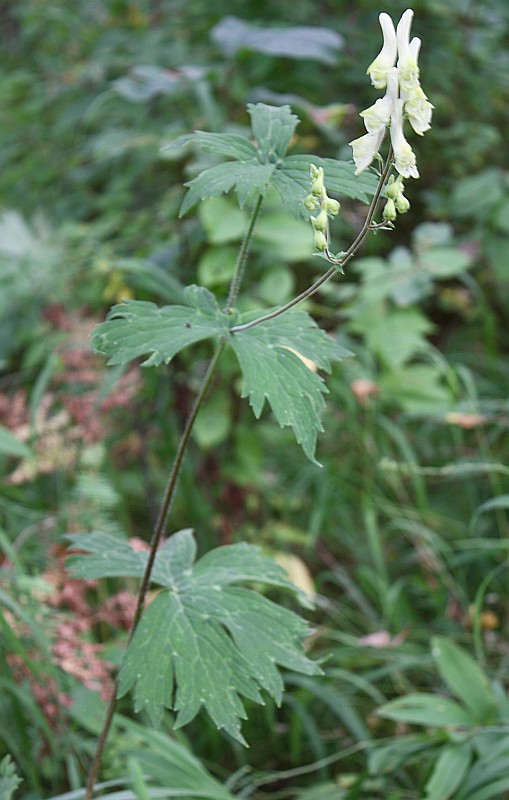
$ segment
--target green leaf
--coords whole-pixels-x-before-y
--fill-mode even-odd
[[[192,433],[193,437],[204,450],[213,449],[223,442],[231,432],[232,424],[232,419],[229,401],[229,395],[225,392],[216,390],[212,396],[208,401],[200,410],[194,423]]]
[[[253,134],[257,142],[259,151],[264,162],[273,161],[284,157],[288,148],[290,141],[299,122],[299,118],[291,112],[291,108],[287,105],[278,107],[260,103],[255,104],[248,104],[247,108],[250,115]]]
[[[432,774],[425,786],[425,795],[424,800],[449,800],[462,782],[469,768],[472,758],[472,750],[469,742],[444,746],[435,764]]]
[[[411,414],[444,413],[449,409],[452,401],[451,393],[441,380],[441,373],[434,365],[422,364],[406,364],[385,373],[381,376],[379,383],[383,395],[386,396],[399,405],[407,412]]]
[[[485,512],[502,509],[509,510],[509,494],[501,494],[483,503],[476,508],[471,520],[471,528],[475,527],[481,515]]]
[[[261,704],[260,689],[266,689],[279,704],[284,686],[277,665],[310,675],[320,673],[319,666],[307,658],[298,642],[309,632],[308,624],[295,614],[251,590],[234,585],[246,580],[275,585],[297,592],[296,588],[286,577],[285,571],[253,546],[243,543],[213,550],[193,565],[196,547],[190,531],[181,531],[171,537],[157,555],[152,580],[166,587],[146,609],[128,649],[119,674],[119,697],[133,689],[135,710],[145,709],[156,724],[160,721],[164,706],[177,711],[176,728],[186,724],[194,718],[203,705],[217,726],[224,729],[242,743],[239,720],[245,716],[241,695]]]
[[[489,684],[487,677],[473,658],[448,639],[444,637],[435,637],[432,642],[432,653],[442,677],[452,691],[465,705],[469,710],[473,718],[481,724],[485,724],[495,721],[497,704],[495,696]]]
[[[373,173],[365,172],[358,176],[355,175],[355,164],[348,162],[343,162],[311,155],[293,155],[285,158],[282,162],[278,164],[272,178],[272,183],[277,190],[284,205],[295,216],[303,215],[307,220],[310,214],[304,207],[303,202],[311,187],[310,172],[311,163],[324,168],[326,189],[331,193],[349,197],[367,202],[374,193],[377,185],[377,178]]]
[[[314,362],[318,367],[330,372],[331,362],[349,354],[315,324],[308,314],[301,312],[293,312],[258,325],[243,332],[233,334],[230,338],[230,343],[236,354],[243,374],[242,397],[248,397],[256,418],[261,415],[266,398],[280,426],[292,426],[298,442],[312,461],[318,464],[314,456],[317,432],[323,430],[319,414],[325,405],[323,395],[327,390],[322,378],[306,366],[299,355]]]
[[[213,294],[203,287],[189,286],[183,292],[188,305],[171,305],[160,308],[151,302],[139,301],[129,301],[113,307],[108,315],[107,320],[96,328],[92,338],[92,345],[99,352],[109,357],[109,365],[122,364],[140,356],[150,354],[141,366],[156,366],[162,363],[167,363],[183,348],[193,343],[225,334],[229,330],[230,318],[221,312]]]
[[[15,768],[10,755],[6,755],[0,763],[0,796],[1,800],[11,800],[14,793],[22,781],[16,773]]]
[[[266,215],[262,215],[257,223],[254,233],[254,239],[266,253],[269,262],[281,261],[292,262],[307,260],[312,252],[312,241],[313,237],[312,230],[309,220],[295,219],[283,211],[271,211]],[[277,300],[273,299],[270,304],[276,304]]]
[[[476,721],[472,718],[470,714],[457,703],[447,698],[426,693],[410,694],[388,703],[378,710],[378,714],[382,717],[399,721],[435,727],[461,726],[472,727],[476,725]]]
[[[207,198],[218,196],[234,188],[241,208],[247,203],[264,194],[270,181],[275,168],[275,164],[262,164],[255,158],[244,161],[236,161],[219,164],[203,171],[196,178],[185,184],[188,188],[179,213],[181,217],[197,203]]]
[[[130,719],[116,715],[116,724],[124,733],[120,751],[123,756],[133,755],[141,766],[146,779],[152,780],[157,787],[170,788],[168,796],[179,798],[192,797],[198,800],[235,800],[234,796],[221,784],[209,774],[198,759],[183,745],[167,734],[141,725]]]
[[[92,579],[107,577],[135,577],[139,578],[143,575],[148,556],[147,552],[134,550],[127,541],[115,536],[100,532],[67,535],[67,539],[71,542],[71,549],[86,552],[86,556],[71,553],[67,560],[67,566],[73,577],[77,578]]]
[[[248,219],[246,213],[241,210],[228,199],[221,197],[210,199],[201,204],[199,211],[199,216],[206,232],[208,241],[214,244],[222,244],[234,241],[240,241],[244,234],[248,224]]]
[[[16,456],[22,458],[30,458],[32,454],[29,447],[6,428],[0,425],[0,454],[11,456]]]
[[[474,260],[473,255],[454,247],[436,247],[422,253],[419,257],[419,263],[422,268],[428,271],[436,279],[448,279],[464,272],[473,264]]]
[[[280,703],[284,684],[277,666],[312,675],[321,673],[319,666],[307,658],[298,641],[310,632],[307,623],[294,613],[277,605],[265,597],[238,585],[246,581],[276,586],[294,593],[304,605],[310,605],[304,594],[289,580],[285,571],[257,547],[244,543],[216,548],[195,563],[196,546],[191,530],[182,530],[170,537],[156,555],[151,581],[163,588],[145,611],[128,648],[119,676],[119,697],[133,689],[136,712],[145,709],[157,724],[165,706],[177,712],[176,727],[187,724],[203,705],[217,726],[242,742],[239,720],[245,717],[241,695],[261,704],[260,690],[265,689]],[[133,550],[125,540],[99,533],[71,536],[72,546],[85,554],[70,556],[69,563],[73,574],[79,577],[92,578],[123,576],[142,577],[148,553]]]
[[[197,266],[197,272],[198,278],[201,284],[207,287],[221,286],[229,283],[233,275],[238,254],[238,247],[222,245],[213,247],[206,250],[199,262]]]
[[[343,44],[343,39],[338,33],[327,28],[315,26],[297,26],[281,28],[264,28],[250,24],[234,16],[227,16],[218,23],[212,30],[212,38],[226,55],[233,56],[240,50],[248,50],[274,56],[281,56],[294,59],[310,59],[329,64],[334,64],[337,60],[337,52]]]
[[[393,773],[397,771],[402,764],[408,765],[414,758],[418,754],[425,750],[429,750],[430,741],[427,735],[423,734],[412,734],[410,735],[400,735],[385,745],[378,746],[369,753],[368,758],[369,773],[372,775],[378,775],[381,773]]]
[[[385,305],[377,303],[363,305],[352,310],[351,314],[353,318],[349,325],[350,329],[365,336],[366,343],[370,350],[375,353],[388,365],[394,369],[400,368],[417,354],[425,352],[430,348],[425,336],[433,331],[434,326],[420,310],[415,308],[407,308],[389,309]]]
[[[196,130],[194,133],[182,136],[176,139],[162,148],[163,151],[176,150],[190,143],[195,145],[204,151],[214,153],[242,161],[245,161],[257,156],[257,149],[247,138],[234,134],[214,133]]]

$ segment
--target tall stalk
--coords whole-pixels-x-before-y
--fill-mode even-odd
[[[206,396],[221,355],[226,344],[226,335],[220,340],[203,379],[180,438],[175,456],[151,539],[149,555],[144,573],[138,591],[135,611],[128,639],[130,643],[143,613],[146,596],[155,559],[160,542],[166,528],[170,511],[182,465],[194,423]],[[231,283],[225,311],[231,311],[235,305],[240,291],[245,265],[255,225],[264,196],[259,195],[253,210],[240,248]],[[111,697],[106,710],[105,718],[87,780],[84,800],[93,800],[94,788],[116,707],[118,687],[118,679],[115,679]]]

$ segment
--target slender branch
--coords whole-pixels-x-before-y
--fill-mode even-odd
[[[234,326],[230,329],[230,333],[245,331],[259,324],[279,316],[287,311],[305,299],[316,293],[320,287],[336,274],[338,266],[343,267],[351,260],[372,228],[372,221],[383,189],[393,163],[393,151],[391,147],[383,170],[362,227],[347,251],[339,258],[334,257],[326,250],[328,260],[336,266],[332,267],[303,292],[284,305],[275,310],[244,324]]]
[[[147,564],[139,587],[135,612],[129,636],[130,643],[142,614],[151,574],[160,541],[165,530],[171,506],[184,457],[194,423],[208,390],[219,360],[226,343],[225,337],[220,340],[216,350],[209,364],[181,436],[156,523],[154,527]],[[116,707],[116,700],[119,680],[115,680],[111,697],[107,707],[105,719],[87,781],[84,800],[91,800],[94,793],[94,787]]]
[[[231,281],[227,303],[224,312],[229,313],[235,305],[239,294],[242,278],[255,224],[260,210],[263,199],[263,195],[260,194],[254,207],[251,216],[248,227],[246,231],[238,254],[233,276]]]

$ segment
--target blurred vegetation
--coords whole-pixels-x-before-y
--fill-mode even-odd
[[[422,178],[406,185],[413,210],[391,231],[372,236],[361,258],[307,308],[356,355],[334,370],[318,454],[324,469],[313,467],[267,414],[257,426],[240,398],[234,361],[224,360],[217,389],[199,418],[173,512],[172,528],[195,526],[201,549],[246,538],[263,546],[289,566],[290,574],[318,592],[311,653],[327,656],[323,679],[289,675],[283,706],[249,707],[248,752],[215,731],[203,715],[175,737],[169,716],[159,734],[130,720],[130,702],[124,699],[103,767],[104,794],[145,799],[173,788],[197,792],[196,797],[321,800],[365,798],[486,800],[507,796],[509,648],[508,438],[509,190],[505,136],[509,121],[509,7],[506,0],[415,0],[414,33],[423,39],[420,62],[423,87],[435,106],[433,130],[414,145]],[[364,70],[379,48],[378,12],[384,10],[397,19],[407,6],[400,1],[260,2],[181,0],[19,0],[0,3],[0,464],[5,479],[0,490],[0,759],[1,797],[38,800],[64,792],[77,799],[93,749],[113,665],[119,663],[133,606],[133,583],[68,581],[64,562],[65,534],[96,528],[148,541],[175,444],[209,351],[199,345],[158,374],[151,370],[107,368],[89,349],[88,334],[112,303],[125,296],[164,302],[177,300],[184,284],[197,281],[224,297],[246,219],[231,197],[210,200],[182,219],[177,218],[185,183],[215,158],[185,148],[170,155],[160,147],[191,130],[246,132],[246,102],[289,103],[301,119],[292,151],[350,160],[348,142],[363,132],[358,112],[376,100]],[[320,273],[307,224],[283,214],[276,198],[268,197],[255,238],[248,272],[251,295],[262,306],[285,301]],[[347,201],[333,234],[339,249],[350,242],[362,219],[362,207]],[[440,718],[433,703],[438,697],[456,703],[455,716]],[[429,697],[427,710],[410,705],[416,693]],[[314,26],[316,37],[290,30],[292,26]],[[463,717],[479,704],[475,727]]]

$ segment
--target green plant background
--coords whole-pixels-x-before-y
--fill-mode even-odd
[[[414,144],[422,179],[406,183],[412,208],[393,232],[374,235],[351,267],[306,307],[354,356],[334,368],[317,451],[322,470],[309,463],[287,430],[281,431],[267,413],[257,425],[241,400],[235,359],[225,358],[218,387],[200,414],[173,511],[173,529],[194,526],[201,554],[212,546],[245,540],[260,545],[312,580],[318,596],[311,653],[327,657],[323,678],[287,674],[283,706],[251,707],[244,730],[249,752],[216,731],[203,715],[175,736],[169,717],[158,735],[134,721],[126,698],[104,762],[104,795],[129,791],[142,800],[173,788],[197,797],[327,798],[503,798],[508,789],[508,520],[507,416],[508,412],[509,187],[505,141],[509,110],[509,10],[505,0],[423,0],[414,4],[414,31],[423,41],[420,63],[423,87],[435,106],[433,130]],[[161,372],[108,368],[87,349],[89,332],[121,297],[178,303],[184,284],[198,282],[224,297],[247,218],[231,196],[210,199],[179,220],[185,182],[217,161],[196,149],[162,151],[160,147],[193,130],[247,133],[246,102],[289,103],[301,119],[291,151],[349,160],[348,142],[363,132],[358,112],[377,99],[364,72],[379,47],[378,12],[398,18],[406,4],[361,2],[124,2],[120,0],[0,3],[0,368],[0,464],[6,479],[0,490],[0,650],[0,757],[10,753],[23,781],[18,788],[8,760],[0,768],[0,789],[20,800],[39,800],[81,788],[101,715],[100,664],[119,662],[125,641],[122,594],[115,615],[102,613],[110,596],[134,591],[130,580],[67,589],[63,563],[64,536],[94,527],[147,541],[177,439],[209,353],[206,344],[184,353]],[[321,272],[308,224],[286,215],[276,195],[266,198],[246,274],[250,295],[244,310],[286,301]],[[347,201],[332,234],[338,250],[348,245],[362,220],[362,207]],[[327,28],[315,50],[304,55],[282,29],[299,24]],[[88,651],[65,656],[55,647],[81,627]],[[441,724],[436,711],[437,697],[461,708]],[[252,31],[280,29],[268,54]],[[465,716],[475,703],[484,708],[472,734]],[[429,698],[428,712],[420,715],[410,703],[417,693]]]

